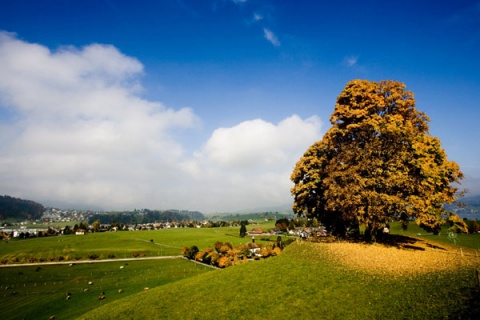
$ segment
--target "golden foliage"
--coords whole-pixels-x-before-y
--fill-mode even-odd
[[[275,247],[272,251],[273,254],[276,255],[280,254],[281,252],[281,248],[279,247]]]
[[[455,202],[457,189],[451,183],[459,183],[463,176],[458,165],[448,160],[438,138],[430,136],[428,125],[429,117],[416,109],[413,93],[405,89],[405,84],[393,81],[374,82],[365,80],[354,80],[349,82],[338,97],[335,109],[330,118],[332,126],[320,141],[314,143],[297,163],[291,175],[291,179],[295,184],[291,191],[294,198],[293,210],[298,214],[317,218],[334,233],[342,234],[350,228],[358,229],[359,225],[365,225],[367,232],[373,236],[392,220],[401,220],[407,222],[413,218],[422,227],[430,231],[437,232],[442,224],[444,212],[443,204]]]
[[[222,268],[230,266],[232,264],[230,258],[226,256],[223,256],[219,258],[217,262],[218,262],[218,266]]]

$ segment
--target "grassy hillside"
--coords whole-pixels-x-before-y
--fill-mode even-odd
[[[403,250],[376,245],[372,246],[357,244],[319,244],[303,242],[292,244],[278,257],[200,275],[134,295],[128,299],[119,300],[91,311],[80,318],[85,319],[275,319],[279,318],[320,319],[427,319],[454,318],[475,318],[478,314],[478,294],[474,268],[479,261],[476,256],[462,256],[455,253],[428,247],[423,250]],[[388,260],[400,252],[408,253],[390,261],[394,268],[386,268],[382,263],[378,268],[375,262],[378,257]],[[356,264],[347,263],[351,259],[361,261]],[[345,252],[352,253],[343,256]]]
[[[183,259],[161,259],[163,260],[115,262],[88,264],[64,265],[49,265],[0,268],[0,304],[2,308],[0,312],[2,319],[49,319],[53,314],[58,319],[73,319],[92,309],[109,303],[118,299],[127,298],[135,293],[142,292],[145,287],[152,288],[214,270],[207,267],[192,263]],[[98,300],[101,295],[105,296],[105,300]],[[67,293],[72,295],[67,301]]]
[[[412,224],[407,232],[392,224],[392,232],[406,236],[421,234],[415,243],[403,243],[403,248],[340,242],[331,244],[302,242],[291,244],[279,256],[221,270],[214,270],[182,259],[120,262],[50,266],[43,264],[37,272],[37,267],[0,267],[0,299],[2,319],[19,319],[28,318],[47,319],[53,314],[58,319],[176,319],[258,319],[291,318],[354,319],[377,318],[400,319],[478,318],[478,293],[475,270],[480,264],[479,252],[480,235],[458,235],[456,246],[443,232],[439,238],[423,232]],[[177,229],[149,231],[100,233],[83,236],[68,236],[4,241],[0,242],[0,258],[8,260],[10,266],[13,258],[27,262],[30,257],[87,256],[95,253],[107,261],[109,253],[118,258],[129,258],[136,252],[151,256],[178,255],[181,247],[196,245],[200,248],[210,247],[217,241],[237,243],[250,242],[249,238],[239,238],[239,228]],[[105,292],[106,300],[97,300],[100,293]],[[259,226],[265,229],[274,226],[270,223]],[[72,299],[66,300],[66,292],[72,292]],[[144,292],[143,287],[149,287],[150,291]],[[124,289],[120,295],[117,289]]]

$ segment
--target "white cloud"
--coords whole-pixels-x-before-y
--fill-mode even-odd
[[[230,128],[220,128],[215,130],[201,150],[195,154],[194,160],[190,163],[189,170],[200,179],[202,179],[206,191],[202,198],[208,203],[227,205],[227,201],[235,207],[256,207],[270,203],[284,203],[289,199],[291,184],[289,178],[294,165],[312,143],[320,139],[320,119],[314,116],[304,120],[294,114],[275,125],[260,119],[246,121]]]
[[[255,13],[254,13],[253,17],[254,21],[258,21],[256,22],[263,20],[263,16],[261,14]]]
[[[349,56],[344,59],[344,64],[349,67],[352,67],[356,65],[358,61],[358,57],[356,56]]]
[[[13,115],[10,120],[0,122],[0,193],[39,201],[48,200],[101,206],[107,209],[129,209],[143,207],[155,209],[179,208],[206,211],[222,211],[284,203],[289,201],[290,175],[294,165],[309,145],[320,138],[320,121],[316,116],[304,120],[295,115],[275,124],[259,119],[243,122],[230,128],[218,128],[195,154],[187,154],[176,135],[179,129],[195,130],[199,120],[191,109],[185,108],[178,110],[166,107],[160,103],[142,99],[139,78],[143,72],[143,66],[138,60],[124,55],[114,47],[96,44],[80,48],[66,47],[53,51],[41,45],[25,42],[8,33],[0,33],[0,113],[7,108]]]
[[[280,42],[274,33],[270,30],[266,28],[263,29],[264,33],[264,36],[269,42],[275,46],[280,46]]]
[[[0,33],[0,107],[7,108],[15,113],[15,122],[0,126],[0,135],[9,139],[0,138],[0,177],[12,177],[0,180],[0,189],[21,195],[62,200],[73,198],[120,207],[130,205],[129,201],[138,185],[142,188],[151,179],[160,179],[171,176],[169,172],[183,154],[183,148],[172,135],[172,129],[193,127],[198,120],[190,109],[172,110],[159,103],[147,101],[136,95],[139,91],[138,77],[143,71],[143,66],[136,60],[121,54],[116,48],[96,44],[79,49],[66,47],[54,52],[43,46],[22,41],[7,33]]]

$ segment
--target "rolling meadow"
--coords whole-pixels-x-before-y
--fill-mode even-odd
[[[0,260],[6,261],[0,269],[0,295],[2,319],[83,319],[268,319],[282,318],[325,319],[361,319],[374,318],[403,319],[476,319],[480,313],[478,276],[480,239],[478,234],[460,235],[454,241],[443,232],[439,237],[423,233],[413,225],[407,232],[392,224],[392,233],[409,239],[393,245],[338,242],[328,243],[316,243],[298,240],[289,245],[277,256],[263,260],[253,261],[224,269],[216,269],[189,261],[179,256],[182,247],[196,245],[201,249],[212,246],[217,241],[230,242],[234,245],[251,241],[251,238],[239,238],[239,228],[172,229],[149,231],[94,233],[83,236],[64,236],[4,241],[0,242]],[[267,243],[269,237],[256,237],[256,242]],[[31,258],[37,259],[37,264],[27,265]],[[260,227],[267,229],[274,226],[271,222]]]

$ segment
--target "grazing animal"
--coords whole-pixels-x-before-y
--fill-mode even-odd
[[[98,300],[104,300],[106,297],[104,295],[100,295],[98,298]]]
[[[124,267],[125,266],[120,266],[120,269],[123,269]]]
[[[88,288],[84,288],[83,291],[84,292],[88,292],[90,290]]]
[[[147,291],[149,290],[149,287],[143,287],[145,288],[142,290]]]
[[[90,281],[89,280],[88,285],[93,285],[93,283],[94,282]]]
[[[55,315],[53,315],[49,317],[49,320],[55,320]]]
[[[119,293],[124,293],[124,290],[123,289],[119,289],[118,292]]]

